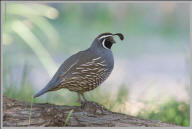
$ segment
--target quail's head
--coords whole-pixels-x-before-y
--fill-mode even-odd
[[[103,33],[96,37],[93,43],[92,43],[91,47],[98,47],[110,50],[113,44],[116,43],[114,39],[114,36],[118,36],[122,41],[124,38],[123,34],[119,33],[114,34],[110,33],[106,32],[108,33]]]

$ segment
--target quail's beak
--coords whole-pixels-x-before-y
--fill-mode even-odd
[[[114,40],[110,41],[114,44],[117,42]]]

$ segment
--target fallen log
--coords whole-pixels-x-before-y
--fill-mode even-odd
[[[6,127],[10,127],[33,126],[43,126],[54,127],[71,126],[80,127],[84,126],[95,127],[101,126],[99,127],[115,127],[113,126],[120,127],[140,126],[159,127],[166,127],[175,126],[177,125],[165,123],[158,121],[152,120],[148,120],[132,116],[114,112],[109,111],[105,107],[94,102],[88,102],[84,104],[81,106],[74,106],[56,105],[45,103],[41,104],[35,103],[32,105],[31,116],[30,113],[31,106],[29,102],[24,102],[12,99],[9,98],[4,96],[3,99],[3,126]],[[72,112],[70,116],[69,117],[69,112]],[[68,123],[66,120],[68,116]]]

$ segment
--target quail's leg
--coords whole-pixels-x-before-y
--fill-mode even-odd
[[[80,95],[82,95],[85,102],[89,102],[88,101],[85,97],[83,93]]]
[[[79,103],[82,104],[82,99],[81,101],[80,93],[76,93],[78,94],[78,98],[77,102],[81,102]]]

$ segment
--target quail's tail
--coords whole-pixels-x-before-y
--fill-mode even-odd
[[[33,96],[35,98],[40,96],[48,91],[46,86],[45,88],[44,88],[36,94]]]

